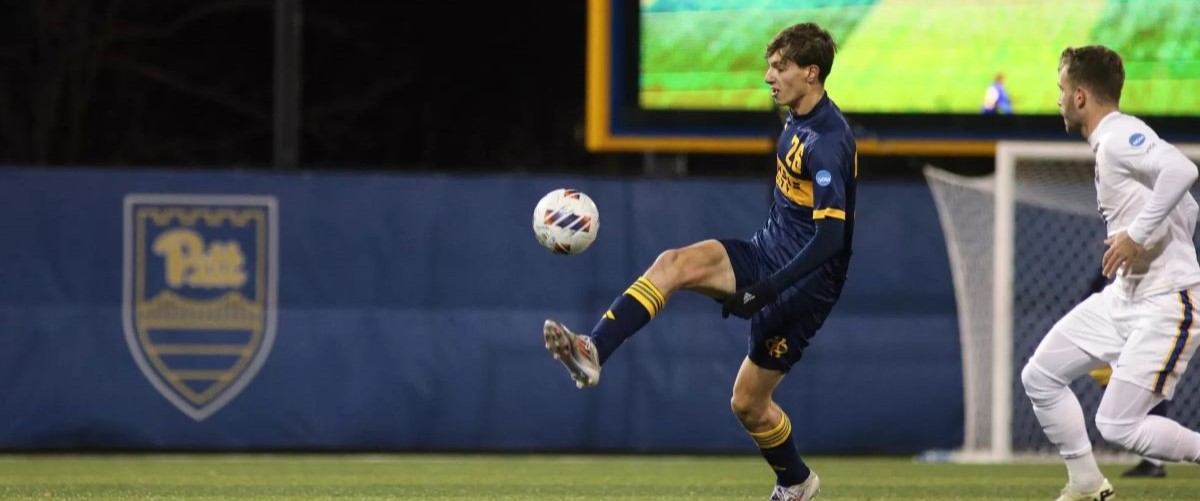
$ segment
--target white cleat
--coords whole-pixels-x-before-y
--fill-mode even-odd
[[[1098,489],[1090,492],[1075,492],[1069,484],[1064,488],[1056,501],[1110,501],[1116,498],[1114,489],[1108,480],[1104,479]]]
[[[809,477],[802,483],[786,487],[777,485],[771,496],[771,501],[809,501],[815,498],[820,492],[820,481],[818,475],[814,472],[810,472]]]
[[[589,336],[575,334],[559,322],[549,319],[545,321],[543,329],[546,349],[567,368],[568,372],[579,388],[595,387],[599,381],[601,368],[596,348]]]

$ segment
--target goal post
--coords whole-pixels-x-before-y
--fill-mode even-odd
[[[1085,140],[1066,142],[998,141],[993,173],[968,177],[927,165],[924,172],[935,201],[952,270],[962,350],[964,403],[964,438],[962,447],[951,454],[951,460],[971,462],[1007,462],[1019,457],[1052,455],[1055,451],[1045,439],[1020,386],[1019,371],[1049,327],[1088,294],[1091,280],[1099,274],[1105,229],[1097,210],[1094,183],[1094,154]],[[1080,380],[1071,386],[1081,397],[1098,453],[1117,452],[1103,445],[1090,421],[1101,392],[1095,383]],[[1172,416],[1195,430],[1200,426],[1200,411],[1188,410],[1187,416]],[[1200,145],[1176,145],[1186,156],[1200,163]],[[1195,403],[1200,402],[1200,388],[1176,396]]]

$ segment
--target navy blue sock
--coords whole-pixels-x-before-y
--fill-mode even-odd
[[[607,359],[621,344],[649,322],[665,306],[665,296],[644,276],[639,278],[620,296],[613,303],[593,329],[591,335],[598,352],[600,364],[603,364]]]
[[[763,456],[777,475],[777,485],[788,486],[799,484],[805,482],[810,474],[810,470],[801,458],[795,445],[793,438],[791,425],[789,417],[784,413],[779,424],[772,429],[764,432],[749,432],[758,445]]]

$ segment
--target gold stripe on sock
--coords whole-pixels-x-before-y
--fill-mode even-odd
[[[665,304],[665,300],[661,294],[645,277],[640,277],[635,283],[631,285],[630,289],[636,289],[657,306],[657,310],[661,311],[661,310]]]
[[[626,293],[635,293],[640,297],[650,303],[649,311],[650,309],[652,318],[657,312],[661,310],[661,303],[655,298],[651,294],[647,293],[644,287],[638,284],[632,284]]]
[[[625,292],[641,304],[647,311],[652,320],[665,305],[665,301],[661,294],[656,287],[643,277],[641,277],[630,286]]]
[[[665,297],[657,287],[644,276],[642,276],[634,283],[640,283],[644,285],[647,289],[654,297],[658,299],[659,303],[665,305]]]
[[[634,289],[632,286],[624,293],[633,298],[644,307],[652,319],[657,313],[657,309],[655,304],[647,297],[639,291]]]
[[[787,441],[791,434],[791,425],[790,420],[784,412],[780,423],[772,429],[764,432],[749,432],[760,448],[764,449],[768,449],[776,447]]]

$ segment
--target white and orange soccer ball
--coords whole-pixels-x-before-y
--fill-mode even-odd
[[[539,244],[548,250],[557,254],[578,254],[586,250],[595,241],[599,228],[599,215],[597,207],[591,198],[582,192],[571,189],[557,189],[545,195],[537,204],[533,216],[533,229]]]

